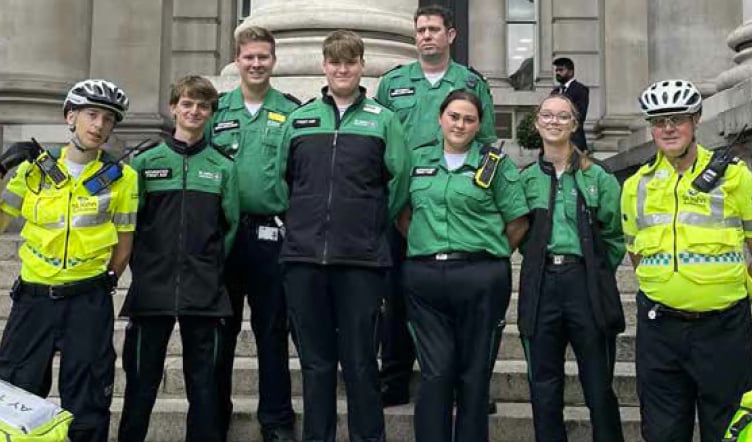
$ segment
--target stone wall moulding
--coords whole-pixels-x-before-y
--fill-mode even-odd
[[[336,8],[318,6],[314,4],[303,3],[294,5],[289,4],[284,8],[259,8],[253,10],[253,14],[236,28],[235,34],[250,26],[261,26],[267,28],[273,32],[290,31],[296,31],[303,32],[307,30],[322,29],[350,29],[356,31],[371,31],[404,37],[408,43],[412,43],[414,35],[414,29],[412,18],[409,14],[388,12],[383,9],[378,9],[346,4],[340,5]]]
[[[737,52],[732,59],[738,65],[718,75],[715,81],[719,91],[727,89],[751,77],[752,77],[752,20],[747,20],[740,26],[730,33],[727,39],[727,45],[733,50]]]

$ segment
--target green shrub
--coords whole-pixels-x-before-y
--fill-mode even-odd
[[[517,141],[520,146],[526,149],[542,149],[542,140],[534,125],[535,117],[533,113],[528,113],[518,122],[517,129]]]

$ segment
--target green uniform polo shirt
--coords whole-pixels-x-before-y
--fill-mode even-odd
[[[245,105],[240,86],[220,98],[218,110],[214,114],[212,122],[208,127],[208,135],[212,142],[234,159],[238,173],[238,181],[240,192],[240,211],[257,215],[270,215],[284,212],[287,208],[288,203],[286,191],[282,184],[284,178],[278,174],[280,169],[276,163],[283,132],[282,127],[288,116],[300,104],[297,100],[270,88],[261,106],[255,115],[251,115]]]
[[[549,240],[547,249],[550,254],[566,254],[582,256],[582,252],[577,227],[577,194],[575,181],[572,173],[564,172],[561,177],[557,180],[556,187],[556,192],[554,200],[553,217],[551,236]]]
[[[474,141],[462,166],[452,171],[448,170],[443,151],[443,139],[439,138],[437,143],[413,149],[413,165],[410,181],[410,201],[412,208],[412,216],[408,233],[408,257],[448,252],[486,252],[499,257],[508,257],[511,253],[509,243],[504,231],[507,224],[529,212],[517,168],[511,159],[505,157],[499,165],[491,185],[487,190],[474,184],[474,175],[481,161],[481,143]]]
[[[433,142],[440,136],[439,121],[439,106],[449,93],[455,90],[464,89],[475,93],[481,100],[483,111],[481,126],[476,138],[480,143],[487,145],[495,143],[497,139],[495,129],[493,100],[486,82],[482,76],[468,68],[451,60],[444,77],[433,86],[426,78],[418,61],[405,66],[400,66],[388,72],[381,78],[376,96],[376,100],[396,113],[405,130],[408,148],[413,148]]]

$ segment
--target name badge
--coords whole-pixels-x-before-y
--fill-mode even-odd
[[[148,180],[163,179],[168,179],[172,177],[172,169],[166,168],[161,169],[144,169],[142,172],[143,177]]]
[[[414,167],[412,173],[411,177],[412,176],[416,177],[425,176],[434,176],[438,173],[438,168],[422,167]]]
[[[263,226],[259,226],[257,232],[257,239],[264,241],[274,241],[274,242],[278,241],[279,235],[279,228],[275,227]]]
[[[239,120],[229,120],[225,121],[216,123],[213,129],[213,133],[219,133],[228,130],[238,129],[240,126]]]
[[[404,96],[410,96],[415,94],[415,88],[413,87],[408,87],[406,88],[400,88],[390,89],[389,94],[390,98],[392,98]]]
[[[302,128],[319,127],[321,122],[320,118],[303,118],[301,119],[297,119],[293,120],[293,127],[297,129]]]

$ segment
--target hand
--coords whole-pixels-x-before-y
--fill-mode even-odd
[[[35,142],[18,142],[10,145],[0,156],[0,176],[4,177],[7,173],[7,172],[25,161],[33,161],[43,152]]]

